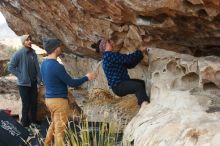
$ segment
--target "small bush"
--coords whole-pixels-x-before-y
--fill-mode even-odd
[[[10,72],[8,70],[8,62],[7,61],[3,62],[0,66],[0,72],[1,70],[0,76],[6,76],[10,74]]]
[[[71,127],[71,123],[68,124],[68,128],[66,134],[66,145],[71,146],[116,146],[121,145],[122,133],[120,133],[116,125],[116,123],[98,122],[88,122],[87,120],[82,122],[81,122],[78,124],[73,124],[74,126],[74,128]]]
[[[79,120],[78,122],[70,121],[68,122],[67,127],[65,133],[65,145],[68,146],[122,146],[122,132],[118,129],[120,129],[120,123],[113,120],[110,123],[105,121],[101,122],[90,122],[86,119],[84,120]],[[39,131],[35,137],[36,139],[37,137],[39,144],[39,146],[43,146],[44,140],[44,138]],[[28,146],[32,146],[30,142],[26,142]],[[32,131],[38,131],[40,130],[32,129]]]

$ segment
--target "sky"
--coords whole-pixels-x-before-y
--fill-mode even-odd
[[[0,24],[6,23],[6,21],[4,17],[0,11]]]
[[[0,11],[0,39],[5,38],[12,38],[16,37],[16,35],[8,26],[4,17]]]

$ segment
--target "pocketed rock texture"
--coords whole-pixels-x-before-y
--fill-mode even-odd
[[[220,68],[220,58],[211,56],[200,58],[196,58],[191,56],[178,54],[171,52],[159,51],[153,48],[150,52],[150,58],[149,71],[151,75],[151,95],[152,103],[142,108],[136,116],[129,123],[124,132],[124,142],[128,144],[132,143],[136,146],[148,145],[171,146],[215,146],[220,145],[219,140],[220,130],[219,126],[220,110],[220,92],[219,83],[220,79],[218,75]]]
[[[156,145],[163,146],[207,146],[205,145],[215,146],[219,145],[220,125],[219,126],[220,110],[220,91],[219,84],[220,58],[215,56],[199,57],[195,57],[155,48],[148,48],[148,65],[142,63],[134,69],[128,71],[131,77],[145,80],[148,94],[151,96],[152,103],[138,110],[138,108],[131,108],[137,106],[136,100],[130,100],[134,97],[112,97],[107,93],[102,93],[100,96],[100,90],[108,90],[107,82],[104,76],[103,71],[96,60],[70,56],[66,54],[63,63],[67,66],[72,67],[72,73],[76,76],[80,76],[91,70],[98,72],[97,80],[91,83],[86,83],[85,86],[91,90],[99,90],[99,92],[92,92],[88,95],[91,99],[90,105],[89,102],[81,108],[85,111],[90,111],[94,113],[103,113],[104,106],[109,107],[108,111],[111,115],[115,111],[119,113],[123,111],[123,118],[131,119],[126,115],[136,115],[129,123],[124,132],[124,142],[128,145],[133,143],[136,146],[148,145],[152,146]],[[120,111],[120,107],[127,104],[125,100],[129,101],[127,107]],[[103,114],[91,114],[94,120],[95,119]],[[117,106],[115,102],[121,102]],[[94,107],[99,107],[98,110]]]
[[[33,41],[37,44],[41,46],[43,37],[55,37],[60,39],[65,46],[64,55],[62,60],[67,70],[73,75],[78,77],[83,75],[90,71],[96,71],[98,75],[96,81],[82,85],[89,90],[100,88],[104,90],[109,90],[103,71],[98,64],[100,57],[90,46],[95,42],[104,37],[113,39],[114,43],[114,49],[126,53],[131,52],[142,43],[148,44],[148,55],[140,65],[128,72],[132,78],[138,78],[146,81],[146,89],[151,98],[151,104],[141,108],[139,112],[134,96],[119,98],[99,98],[108,94],[91,94],[90,101],[84,103],[82,108],[86,113],[92,110],[97,113],[102,112],[105,107],[109,108],[110,113],[116,111],[123,106],[123,112],[130,116],[122,114],[122,116],[132,119],[124,130],[124,143],[128,145],[143,146],[147,145],[152,146],[218,146],[220,137],[220,126],[219,122],[220,116],[220,49],[220,0],[137,0],[133,1],[129,0],[55,0],[51,1],[39,0],[35,1],[27,0],[0,0],[0,10],[6,18],[9,25],[18,35],[29,33],[33,36]],[[94,119],[98,118],[98,114],[96,114],[89,117]]]

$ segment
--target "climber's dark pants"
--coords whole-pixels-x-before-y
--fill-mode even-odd
[[[147,96],[145,86],[145,82],[143,80],[135,79],[131,79],[123,81],[116,85],[117,86],[112,87],[112,91],[117,95],[122,97],[123,96],[127,95],[128,94],[135,94],[138,100],[138,104],[141,105],[142,103],[142,102],[146,101],[150,103],[150,98]]]
[[[18,86],[20,95],[21,96],[22,104],[22,114],[21,123],[24,127],[29,126],[30,123],[36,123],[37,106],[37,94],[38,96],[37,87],[37,83],[34,83],[30,86],[32,87],[22,86]]]

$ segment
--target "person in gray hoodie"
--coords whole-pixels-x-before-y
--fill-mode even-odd
[[[21,41],[23,46],[16,52],[13,55],[11,59],[8,67],[8,71],[15,75],[17,78],[17,83],[22,102],[22,114],[21,123],[24,127],[28,127],[31,123],[36,124],[37,104],[37,97],[38,93],[37,84],[40,84],[42,80],[41,77],[40,71],[39,64],[36,53],[35,52],[32,48],[32,37],[29,35],[24,35],[22,36],[21,37]]]

